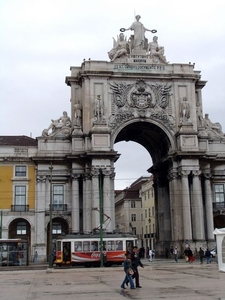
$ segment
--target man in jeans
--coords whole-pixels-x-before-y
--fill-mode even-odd
[[[136,288],[141,288],[139,281],[139,277],[138,266],[141,266],[143,269],[144,267],[141,261],[139,256],[138,249],[136,246],[134,246],[131,254],[131,260],[132,266],[135,272],[134,273],[135,282],[136,284]]]

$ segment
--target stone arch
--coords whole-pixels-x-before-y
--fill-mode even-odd
[[[148,120],[137,119],[133,120],[130,120],[123,124],[112,134],[111,141],[111,147],[113,147],[113,144],[122,141],[133,141],[138,143],[144,147],[148,151],[151,156],[154,163],[158,161],[163,157],[167,155],[170,150],[176,150],[176,142],[173,135],[171,133],[165,126],[153,120]]]
[[[8,237],[11,238],[20,238],[24,239],[28,241],[28,243],[30,242],[31,234],[31,226],[29,221],[25,218],[15,218],[17,219],[13,219],[9,224],[8,229]],[[21,226],[20,224],[21,222]],[[19,225],[19,229],[18,227]]]

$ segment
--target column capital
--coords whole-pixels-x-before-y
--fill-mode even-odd
[[[92,176],[93,175],[89,172],[87,172],[83,174],[83,179],[86,180],[91,180]]]
[[[94,177],[98,177],[99,173],[99,169],[101,168],[93,167],[91,169],[91,176]]]
[[[169,172],[169,173],[167,177],[169,181],[171,181],[177,179],[178,179],[179,175],[177,171],[173,170],[172,170],[170,171]]]
[[[37,183],[41,182],[45,182],[47,177],[42,175],[38,176],[36,178]]]
[[[192,173],[193,177],[197,177],[201,175],[201,171],[199,170],[193,170]]]
[[[78,180],[81,176],[80,172],[79,174],[72,174],[71,177],[72,180]]]
[[[183,177],[188,177],[188,176],[190,173],[190,171],[188,170],[180,170],[179,173],[180,176]]]
[[[211,172],[206,172],[208,173],[203,173],[201,174],[205,177],[204,178],[209,180],[210,178],[211,180],[212,174]]]

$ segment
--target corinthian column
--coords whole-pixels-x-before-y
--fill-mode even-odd
[[[88,233],[92,231],[92,209],[91,190],[91,174],[87,173],[85,173],[83,179],[83,228],[85,233]]]
[[[80,174],[73,174],[72,179],[72,215],[71,213],[72,218],[71,222],[72,232],[79,232],[80,230],[80,225],[79,227],[80,222],[79,215],[79,208],[80,210],[79,203],[79,180]]]
[[[182,201],[182,209],[183,225],[184,239],[187,240],[191,241],[192,239],[192,224],[191,220],[190,203],[190,195],[189,190],[188,177],[189,171],[186,171],[182,170],[180,174],[181,174],[181,181],[182,189],[181,193]]]
[[[98,228],[98,227],[100,223],[99,204],[99,168],[92,167],[91,174],[92,172],[92,229]]]
[[[205,240],[204,224],[203,213],[203,206],[202,193],[201,184],[199,176],[201,172],[199,171],[194,171],[192,172],[193,176],[193,191],[192,196],[193,194],[192,201],[192,207],[193,231],[193,239],[198,240]]]
[[[114,209],[115,211],[114,204],[114,198],[112,198],[111,183],[111,177],[112,173],[110,169],[103,169],[104,180],[103,185],[103,210],[104,214],[103,218],[104,222],[105,220],[104,227],[107,226],[106,229],[109,231],[111,231],[115,228],[112,228],[112,216]]]
[[[211,185],[210,178],[211,178],[211,174],[207,173],[209,174],[204,174],[205,180],[205,198],[206,202],[205,203],[206,217],[207,239],[210,240],[214,240],[214,236],[213,231],[214,231],[213,214],[213,208],[212,204],[213,202]]]
[[[178,174],[176,169],[171,169],[168,176],[169,181],[170,201],[171,224],[171,233],[172,241],[175,242],[180,241],[184,239],[182,229],[182,217],[181,219],[182,212],[180,202],[181,202],[180,195],[180,189],[181,191],[180,183],[178,180]]]

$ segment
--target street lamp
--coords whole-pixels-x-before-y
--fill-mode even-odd
[[[49,219],[49,243],[50,241],[49,248],[49,268],[52,268],[53,267],[53,263],[52,258],[53,260],[52,253],[53,252],[52,245],[52,169],[53,171],[52,162],[50,168],[49,166],[50,174],[50,202]]]

